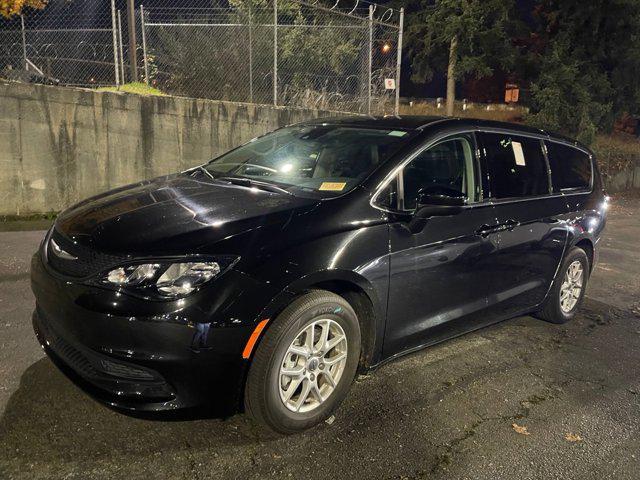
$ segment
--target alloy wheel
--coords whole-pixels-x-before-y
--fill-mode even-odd
[[[565,273],[564,279],[560,289],[560,306],[563,312],[566,314],[570,313],[575,307],[580,297],[583,288],[584,270],[582,263],[578,260],[574,260],[568,267]]]
[[[343,374],[347,361],[348,346],[346,334],[340,324],[330,319],[319,319],[304,327],[296,336],[282,359],[278,380],[280,397],[287,409],[299,413],[312,411],[321,405],[333,393]]]

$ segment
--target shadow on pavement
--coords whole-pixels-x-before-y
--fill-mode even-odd
[[[0,445],[9,446],[17,456],[31,456],[43,461],[63,458],[73,452],[91,456],[129,454],[136,448],[152,451],[198,447],[211,442],[218,448],[239,446],[256,441],[257,434],[247,417],[238,415],[227,420],[203,418],[205,412],[197,411],[174,415],[148,416],[141,418],[114,411],[92,399],[58,371],[48,358],[43,358],[30,366],[23,374],[18,390],[13,394],[0,421]]]
[[[180,421],[151,421],[123,415],[100,405],[75,386],[46,359],[39,360],[24,371],[18,390],[13,394],[0,421],[0,478],[3,466],[20,478],[118,478],[262,478],[266,477],[315,478],[312,472],[323,472],[322,478],[441,478],[466,476],[470,471],[485,473],[473,478],[513,478],[525,467],[537,478],[549,478],[548,472],[558,473],[564,458],[578,447],[563,438],[568,430],[582,435],[588,440],[581,444],[592,455],[579,464],[585,474],[604,462],[604,456],[618,447],[617,437],[606,432],[637,432],[635,416],[628,402],[636,400],[637,374],[621,365],[636,365],[640,358],[640,326],[625,312],[588,300],[582,314],[569,324],[557,327],[525,316],[444,343],[385,366],[375,373],[358,379],[332,426],[325,424],[303,434],[281,438],[265,438],[244,414],[224,420],[197,418]],[[528,426],[533,433],[526,437],[513,432],[512,423]],[[509,474],[496,469],[510,467]],[[603,478],[593,474],[583,478]]]

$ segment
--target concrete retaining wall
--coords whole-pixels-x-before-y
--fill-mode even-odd
[[[605,183],[608,192],[620,192],[637,188],[640,188],[640,160],[636,160],[632,162],[623,170],[619,172],[611,173],[605,177]]]
[[[12,83],[0,83],[0,215],[18,215],[59,211],[88,196],[125,184],[194,166],[276,127],[320,116],[330,116],[328,112],[172,97],[151,97],[69,88]]]
[[[0,83],[0,215],[21,215],[59,211],[88,196],[129,183],[192,167],[276,127],[308,119],[336,114],[329,112],[172,97],[151,97],[69,88],[12,83]],[[609,192],[640,187],[640,163],[636,161],[623,171],[605,177]]]

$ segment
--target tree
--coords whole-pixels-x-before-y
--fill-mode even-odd
[[[42,9],[46,6],[47,0],[0,0],[0,14],[6,18],[9,18],[16,15],[20,15],[25,8]]]
[[[421,83],[432,80],[435,71],[446,71],[447,79],[447,115],[453,115],[456,81],[469,74],[474,74],[479,78],[492,75],[495,68],[509,68],[513,63],[516,51],[510,39],[510,33],[518,23],[514,19],[514,0],[412,0],[407,6],[407,28],[408,52],[411,58],[413,72],[412,80]]]
[[[586,143],[591,143],[597,130],[605,124],[612,111],[612,104],[609,98],[612,92],[606,73],[593,69],[591,65],[573,55],[572,41],[564,34],[556,37],[540,59],[540,73],[531,85],[531,114],[526,118],[529,124],[545,129],[564,132]]]
[[[640,21],[640,4],[635,0],[595,0],[588,2],[577,0],[544,0],[539,3],[537,13],[539,24],[536,34],[542,38],[542,47],[532,53],[534,60],[539,66],[539,72],[531,84],[531,114],[528,118],[529,123],[544,128],[562,131],[587,143],[591,143],[597,130],[610,131],[615,120],[623,113],[640,113]]]
[[[165,90],[189,96],[216,98],[237,101],[253,100],[258,103],[271,103],[273,99],[273,7],[264,0],[229,0],[234,9],[229,14],[229,23],[237,23],[237,27],[220,27],[184,26],[179,29],[159,27],[147,32],[149,51],[155,56],[159,71],[158,80]],[[363,30],[342,27],[350,25],[352,21],[337,15],[330,17],[310,8],[304,8],[297,2],[283,0],[278,2],[278,101],[284,104],[320,108],[336,107],[328,102],[343,102],[343,93],[354,89],[359,85],[351,73],[359,71]]]

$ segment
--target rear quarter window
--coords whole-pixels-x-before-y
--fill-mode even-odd
[[[592,173],[592,164],[590,156],[585,152],[569,146],[553,142],[546,142],[553,186],[553,192],[559,192],[589,189],[591,185]]]

